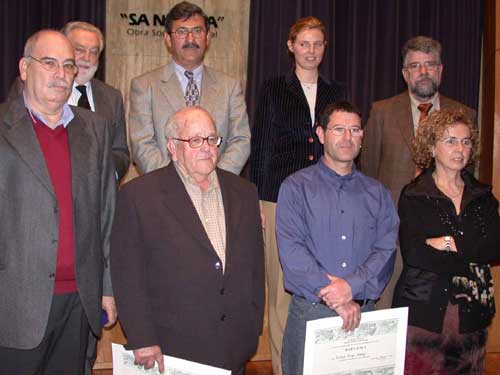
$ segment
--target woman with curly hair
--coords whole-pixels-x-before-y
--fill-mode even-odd
[[[477,133],[470,120],[462,112],[454,110],[433,111],[419,126],[413,145],[415,162],[424,171],[404,188],[399,201],[400,229],[399,238],[404,265],[394,293],[393,307],[409,306],[409,321],[406,353],[405,374],[483,374],[488,327],[495,313],[493,286],[489,263],[500,260],[500,221],[498,213],[498,203],[491,191],[491,186],[480,183],[465,168],[473,159],[477,152]]]

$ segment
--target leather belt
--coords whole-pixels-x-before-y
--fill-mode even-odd
[[[373,302],[373,303],[376,301],[369,299],[354,299],[353,301],[359,305],[360,307],[364,307],[364,306]],[[320,304],[326,305],[326,303],[322,300],[321,299]]]

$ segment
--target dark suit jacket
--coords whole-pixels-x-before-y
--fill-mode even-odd
[[[220,265],[220,261],[208,238],[193,204],[173,164],[144,175],[124,185],[119,193],[115,221],[113,225],[111,259],[113,285],[121,322],[131,349],[159,345],[163,353],[235,371],[241,368],[255,351],[262,324],[264,304],[264,278],[263,245],[257,193],[254,186],[236,175],[217,169],[224,204],[226,227],[226,268],[223,275]]]
[[[105,83],[96,79],[92,79],[91,83],[93,99],[95,107],[95,112],[106,118],[111,136],[112,155],[119,181],[124,177],[127,172],[129,164],[129,152],[127,143],[125,115],[122,96],[120,91]],[[8,100],[16,99],[23,92],[23,82],[18,76],[10,88],[8,96]]]
[[[323,147],[319,142],[312,123],[309,106],[299,80],[293,71],[285,76],[276,77],[265,82],[261,90],[253,123],[252,131],[250,164],[251,168],[251,180],[257,185],[260,199],[276,203],[280,185],[286,177],[298,170],[316,163],[323,154]],[[317,95],[315,107],[315,118],[317,122],[321,113],[327,105],[345,97],[345,90],[340,84],[334,81],[330,81],[320,76],[318,80]]]
[[[362,173],[379,180],[390,190],[396,205],[402,188],[414,178],[416,168],[412,158],[411,144],[414,138],[414,131],[409,93],[406,91],[396,96],[373,103],[367,124],[365,126],[360,160]],[[440,109],[461,108],[475,123],[476,119],[476,112],[470,108],[440,94]]]
[[[95,107],[95,112],[106,118],[110,124],[110,128],[112,143],[112,152],[114,164],[120,181],[127,172],[129,164],[129,152],[127,144],[125,114],[121,92],[113,87],[97,79],[92,79],[91,83],[93,99]]]
[[[22,349],[32,349],[40,343],[46,328],[53,294],[56,265],[58,232],[58,205],[50,176],[29,115],[24,105],[22,97],[0,105],[0,315],[0,346]],[[99,336],[101,331],[101,295],[112,295],[108,263],[111,224],[114,213],[116,186],[110,151],[110,141],[107,126],[102,124],[104,118],[79,108],[72,108],[75,117],[68,125],[69,146],[71,154],[71,163],[75,249],[75,267],[78,292],[93,332]]]

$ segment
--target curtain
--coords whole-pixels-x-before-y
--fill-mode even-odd
[[[106,2],[102,0],[2,0],[0,4],[0,16],[2,20],[2,32],[0,38],[0,50],[2,54],[0,69],[0,102],[3,102],[13,81],[19,74],[18,63],[23,53],[24,44],[28,37],[38,30],[45,28],[61,29],[66,22],[77,20],[90,22],[105,32],[105,22]],[[104,62],[101,58],[101,65],[96,76],[102,79],[104,74]]]
[[[326,26],[328,43],[320,70],[325,76],[346,84],[350,100],[360,107],[365,121],[373,101],[393,96],[405,90],[406,86],[401,74],[402,69],[400,50],[405,41],[416,35],[427,35],[439,41],[442,45],[443,76],[440,92],[473,108],[478,107],[483,19],[483,0],[264,0],[252,0],[250,16],[248,79],[246,94],[249,115],[252,119],[260,86],[266,78],[285,73],[293,68],[293,62],[287,55],[286,43],[289,29],[297,18],[312,15],[318,17]]]

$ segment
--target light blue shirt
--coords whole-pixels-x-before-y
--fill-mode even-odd
[[[182,91],[184,93],[186,92],[186,88],[189,80],[184,73],[187,70],[173,61],[172,61],[176,75],[178,78],[181,85]],[[197,86],[198,90],[201,96],[202,88],[203,68],[203,64],[202,64],[196,68],[192,71],[193,73],[193,77]]]
[[[62,116],[60,122],[66,128],[71,121],[73,120],[74,116],[74,114],[71,109],[68,103],[63,104],[63,111]],[[42,123],[47,126],[48,123],[44,116],[38,113],[30,107],[24,96],[24,92],[23,95],[24,104],[31,116],[31,114],[32,114],[42,121]]]

